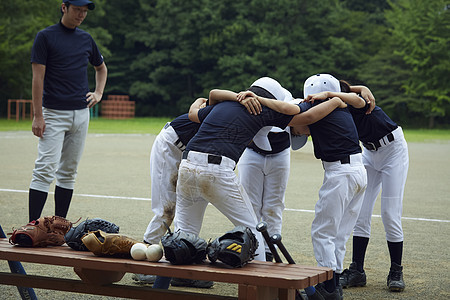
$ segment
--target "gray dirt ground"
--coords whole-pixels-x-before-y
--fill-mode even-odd
[[[429,143],[409,143],[410,166],[404,200],[403,223],[405,236],[403,265],[406,288],[403,293],[390,293],[386,286],[386,278],[389,266],[389,257],[380,216],[380,204],[377,200],[374,212],[372,234],[366,258],[366,273],[369,281],[366,287],[343,290],[345,299],[450,299],[450,267],[449,242],[450,224],[449,187],[450,143],[430,141]],[[75,221],[80,218],[99,217],[112,221],[119,225],[122,233],[140,240],[152,216],[150,198],[149,155],[154,135],[101,135],[89,134],[80,167],[75,192],[68,218]],[[320,162],[313,157],[311,141],[299,151],[292,152],[290,179],[286,196],[286,207],[283,224],[283,240],[297,264],[316,265],[310,238],[310,226],[314,216],[313,210],[323,178],[323,170]],[[0,223],[7,234],[13,228],[26,224],[28,216],[27,192],[37,151],[37,139],[29,132],[0,132]],[[207,210],[200,236],[207,240],[221,235],[232,227],[231,223],[210,205]],[[77,278],[71,268],[29,264],[23,264],[28,274],[57,275],[63,278]],[[109,299],[104,297],[35,289],[38,299]],[[189,290],[206,293],[219,290],[222,295],[237,296],[236,285],[216,283],[211,290]],[[0,299],[20,299],[15,287],[0,285]],[[53,195],[49,195],[43,215],[54,215]],[[347,245],[346,266],[351,262],[351,237]],[[120,283],[134,285],[131,274],[126,274]],[[0,272],[9,272],[8,264],[0,260]]]

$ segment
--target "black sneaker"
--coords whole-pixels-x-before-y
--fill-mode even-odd
[[[387,287],[388,285],[390,291],[397,292],[402,292],[405,288],[405,284],[403,280],[403,273],[402,271],[403,267],[395,263],[392,263],[387,279]]]
[[[354,262],[350,264],[349,269],[345,269],[340,275],[339,279],[339,283],[343,288],[352,287],[358,287],[365,286],[366,284],[366,275],[364,271],[360,273],[357,269],[356,262]]]
[[[312,296],[308,296],[308,299],[327,300],[341,300],[341,297],[340,292],[338,286],[333,292],[329,292],[325,289],[325,285],[322,283],[320,283],[315,286],[316,292]]]
[[[137,284],[152,284],[154,283],[156,279],[156,275],[135,274],[134,275],[133,273],[132,278],[135,282],[136,281]]]
[[[204,288],[210,288],[213,286],[214,282],[212,281],[194,280],[190,279],[176,278],[172,278],[171,283],[172,286],[181,287],[185,287]]]

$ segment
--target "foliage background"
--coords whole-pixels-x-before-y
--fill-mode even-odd
[[[96,9],[90,12],[80,28],[91,33],[101,50],[109,70],[108,82],[104,98],[109,94],[128,94],[137,104],[136,116],[174,117],[185,112],[195,97],[206,96],[211,88],[222,88],[241,91],[261,76],[270,76],[276,79],[297,97],[302,97],[304,80],[314,73],[330,73],[353,84],[364,84],[372,89],[379,105],[396,121],[405,127],[448,127],[450,103],[450,29],[449,6],[445,0],[376,0],[372,1],[354,0],[280,0],[275,2],[267,0],[238,1],[222,0],[139,0],[135,1],[95,0]],[[31,99],[31,79],[30,52],[36,32],[59,21],[61,0],[17,0],[0,2],[0,116],[6,116],[7,99]],[[90,83],[94,88],[94,77],[91,69]]]

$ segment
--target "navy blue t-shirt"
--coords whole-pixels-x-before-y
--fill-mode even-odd
[[[88,62],[95,66],[100,66],[103,62],[103,58],[90,34],[78,28],[72,29],[67,28],[60,23],[44,28],[37,34],[31,52],[31,62],[44,65],[46,66],[44,82],[43,101],[43,106],[50,109],[69,110],[83,109],[87,107],[86,95],[89,91],[87,70]]]
[[[359,145],[358,133],[352,117],[348,109],[346,108],[337,108],[322,119],[310,125],[309,126],[314,148],[315,157],[329,162],[336,161],[345,158],[346,156],[362,152],[361,148]],[[314,106],[324,101],[315,101],[313,104],[309,102],[303,102],[299,104],[302,113]]]
[[[366,114],[368,103],[366,106],[362,108],[355,108],[351,106],[348,107],[350,112],[352,116],[358,132],[359,138],[363,143],[374,142],[378,141],[383,137],[397,128],[399,126],[394,122],[389,117],[380,107],[376,106],[370,114]]]
[[[188,113],[179,116],[169,123],[174,129],[182,143],[186,145],[197,132],[202,122],[210,112],[214,106],[208,106],[203,108],[198,111],[198,117],[201,123],[192,122],[188,117]]]
[[[285,131],[281,132],[269,132],[268,135],[268,139],[272,149],[271,151],[267,151],[262,149],[258,147],[252,142],[246,147],[250,148],[256,152],[259,153],[263,155],[276,154],[281,152],[287,148],[290,147],[290,140],[289,135],[290,134]]]
[[[245,149],[258,131],[265,126],[276,126],[284,129],[289,123],[293,117],[276,112],[264,106],[260,115],[251,115],[244,106],[234,101],[225,101],[215,105],[215,107],[203,121],[197,133],[187,145],[186,150],[189,150],[225,156],[230,158],[237,162]]]

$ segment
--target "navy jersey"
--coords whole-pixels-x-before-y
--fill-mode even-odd
[[[67,28],[59,23],[44,29],[37,34],[32,48],[31,57],[31,62],[44,65],[46,66],[43,95],[43,106],[51,109],[66,110],[70,110],[83,109],[87,107],[86,95],[89,91],[87,69],[88,62],[95,66],[100,66],[103,62],[103,58],[90,34],[78,28],[72,29]]]
[[[322,119],[310,125],[309,126],[314,148],[315,157],[329,162],[336,161],[345,158],[346,156],[362,152],[361,148],[359,145],[358,133],[352,117],[348,109],[346,108],[337,108]],[[299,104],[302,113],[303,112],[324,101],[315,101],[314,104],[307,102],[303,102]]]
[[[237,162],[248,144],[249,144],[257,132],[264,126],[276,126],[284,129],[289,123],[293,117],[276,112],[264,106],[260,115],[251,115],[244,106],[234,101],[225,101],[215,105],[214,109],[210,113],[203,121],[197,133],[187,145],[186,150],[191,150],[199,152],[221,155],[228,157]]]
[[[363,143],[375,142],[379,140],[383,137],[397,128],[399,126],[394,122],[389,117],[380,107],[376,106],[370,114],[366,114],[368,103],[365,107],[361,108],[355,108],[351,106],[348,107],[350,112],[352,116],[358,132],[359,138]]]
[[[214,106],[208,106],[203,108],[198,111],[198,117],[201,123],[192,122],[188,117],[188,113],[182,115],[174,119],[170,124],[173,128],[177,134],[179,138],[184,145],[187,145],[191,139],[197,132],[202,122],[210,112]]]
[[[281,132],[269,132],[268,135],[268,139],[272,149],[271,151],[267,151],[259,148],[252,142],[248,145],[248,148],[250,148],[256,152],[263,155],[274,154],[280,153],[281,152],[287,148],[290,147],[290,140],[289,135],[290,134],[285,131]]]

